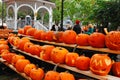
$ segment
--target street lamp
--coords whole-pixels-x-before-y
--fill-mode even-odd
[[[64,7],[64,0],[62,0],[61,5],[61,23],[60,27],[61,25],[61,30],[63,30],[63,19]]]

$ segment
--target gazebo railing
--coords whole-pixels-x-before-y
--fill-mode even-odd
[[[49,29],[42,24],[39,20],[34,21],[33,19],[30,23],[32,23],[30,25],[39,30],[41,30],[48,31]],[[11,29],[15,30],[15,21],[13,20],[7,20],[6,23],[9,29]],[[23,28],[26,24],[25,20],[18,20],[17,23],[17,31],[19,28]]]

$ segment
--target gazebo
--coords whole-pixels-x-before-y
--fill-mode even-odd
[[[55,8],[55,3],[53,3],[48,0],[3,0],[6,4],[7,8],[6,11],[7,9],[6,14],[7,14],[6,17],[6,23],[8,26],[8,28],[13,28],[11,29],[17,30],[18,28],[18,24],[17,26],[18,22],[18,12],[21,8],[25,10],[29,10],[27,11],[32,10],[33,12],[33,17],[34,15],[33,21],[35,29],[36,28],[41,29],[40,27],[46,28],[45,27],[43,24],[44,22],[43,23],[44,16],[44,12],[48,12],[49,16],[48,26],[48,30],[50,30],[52,26],[52,22],[53,14],[52,16],[53,8]],[[38,11],[41,10],[41,21],[40,23],[38,19],[37,21],[37,15],[39,14]],[[13,11],[12,15],[13,14],[12,18],[10,18],[11,16],[9,14],[9,10],[12,9]],[[28,14],[29,16],[29,13]]]

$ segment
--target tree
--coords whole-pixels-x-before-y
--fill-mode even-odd
[[[109,29],[112,30],[116,30],[119,25],[120,27],[120,18],[119,20],[120,14],[120,8],[119,4],[120,6],[120,1],[113,0],[111,1],[99,1],[101,2],[98,1],[96,5],[99,7],[94,8],[94,12],[93,16],[94,14],[94,19],[98,24],[102,24],[103,26],[107,26],[108,27],[109,26]],[[111,25],[108,24],[110,23]]]
[[[96,3],[96,0],[79,0],[81,1],[77,0],[64,0],[64,17],[71,16],[69,17],[73,20],[71,21],[75,21],[77,19],[82,20],[80,21],[87,22],[85,21],[89,22],[89,17],[93,11],[92,9],[94,8],[94,4]],[[52,0],[54,3],[55,1],[56,7],[53,11],[53,17],[54,15],[53,19],[56,21],[60,21],[61,13],[61,0]]]

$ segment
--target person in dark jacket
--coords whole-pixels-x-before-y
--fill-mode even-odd
[[[73,28],[74,31],[78,34],[82,32],[81,29],[80,25],[80,21],[79,20],[75,20],[77,21],[74,23],[76,23]]]

